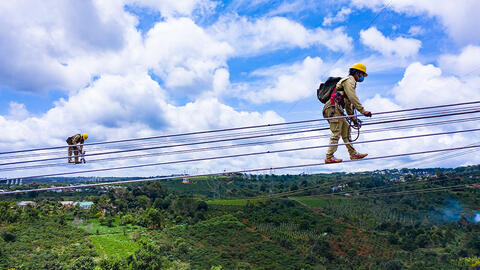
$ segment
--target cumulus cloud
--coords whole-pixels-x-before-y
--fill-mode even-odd
[[[209,28],[209,32],[219,40],[227,42],[235,49],[235,55],[253,55],[281,49],[300,47],[305,48],[313,46],[323,46],[333,51],[349,51],[352,47],[352,39],[344,32],[343,28],[337,28],[333,30],[326,30],[321,28],[309,29],[298,23],[283,17],[261,18],[252,21],[244,17],[234,16],[225,16]]]
[[[250,75],[261,78],[251,83],[242,84],[235,86],[238,88],[237,96],[258,104],[275,101],[290,102],[311,96],[314,94],[316,88],[320,77],[325,70],[322,60],[317,57],[313,58],[307,56],[302,62],[298,62],[291,65],[284,65],[272,67],[264,70],[257,70]]]
[[[466,0],[452,1],[448,0],[428,1],[404,0],[373,0],[369,1],[359,0],[352,0],[353,5],[360,8],[366,7],[371,8],[377,11],[384,7],[394,10],[396,12],[412,16],[418,16],[426,14],[431,17],[435,17],[445,26],[447,33],[459,43],[463,44],[476,43],[480,42],[480,32],[471,30],[480,28],[480,21],[477,17],[477,12],[480,8],[480,2],[475,0]]]
[[[22,104],[14,102],[10,102],[9,105],[8,115],[7,118],[13,120],[22,120],[28,117],[29,115],[29,113],[24,104]]]
[[[157,23],[147,34],[145,40],[144,62],[148,67],[152,67],[155,74],[162,78],[166,86],[170,88],[176,88],[189,87],[181,94],[197,94],[211,85],[216,70],[221,67],[225,66],[226,58],[232,53],[233,49],[228,43],[215,40],[192,20],[188,18],[179,18]]]
[[[408,33],[412,36],[416,36],[421,35],[426,31],[420,26],[411,26],[408,31]]]
[[[161,1],[151,0],[125,0],[125,4],[136,5],[142,7],[146,7],[160,12],[163,17],[186,16],[191,16],[195,11],[199,12],[203,14],[207,14],[213,11],[217,4],[216,2],[207,0],[165,0]]]
[[[403,78],[393,90],[392,92],[395,96],[395,100],[404,106],[410,107],[429,106],[439,104],[446,104],[460,102],[464,102],[466,99],[471,100],[479,100],[480,96],[479,77],[467,80],[454,76],[444,76],[441,69],[430,64],[426,65],[417,62],[410,65],[405,71]]]
[[[166,102],[165,91],[145,73],[133,73],[125,76],[115,75],[106,75],[101,77],[90,86],[64,100],[59,100],[54,107],[42,115],[36,116],[25,115],[25,108],[20,104],[12,104],[9,117],[0,116],[0,129],[6,133],[0,140],[0,149],[4,151],[42,146],[54,146],[64,144],[66,137],[76,133],[88,132],[90,141],[100,141],[142,137],[163,134],[178,133],[241,126],[283,122],[284,120],[273,111],[267,111],[263,113],[238,111],[231,107],[220,102],[215,98],[204,98],[188,103],[183,106],[176,106]],[[112,166],[138,164],[166,160],[161,158],[147,160],[126,160],[108,163],[87,165],[91,168],[98,168]],[[153,168],[140,172],[120,172],[120,175],[155,175],[160,171],[165,172],[165,168],[157,169]],[[183,156],[187,158],[194,158],[202,154]],[[31,140],[31,134],[35,134],[36,140]],[[175,167],[168,167],[175,171]]]
[[[0,5],[0,45],[2,49],[0,53],[0,81],[2,85],[18,90],[35,92],[53,89],[70,89],[82,86],[88,82],[93,72],[89,66],[77,66],[78,58],[87,55],[93,57],[100,57],[107,53],[122,50],[126,44],[127,32],[133,28],[135,19],[122,11],[122,6],[114,5],[108,5],[109,11],[101,10],[106,6],[93,1],[64,1],[50,0],[41,2],[31,1],[3,1]]]
[[[397,56],[403,58],[415,56],[418,52],[421,46],[421,41],[415,39],[399,37],[392,39],[386,37],[379,31],[375,27],[371,27],[370,29],[360,31],[360,38],[362,43],[367,46],[387,56]]]
[[[344,22],[352,12],[353,11],[351,8],[343,7],[342,8],[335,16],[328,16],[324,18],[322,25],[324,26],[328,26],[338,22]]]
[[[480,46],[470,45],[462,49],[460,55],[450,54],[444,55],[439,58],[439,63],[441,68],[446,71],[457,75],[466,76],[476,76],[480,75]]]

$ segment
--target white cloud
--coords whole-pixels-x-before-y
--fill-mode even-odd
[[[425,31],[425,29],[420,26],[411,26],[408,31],[408,32],[411,36],[415,36],[422,35]]]
[[[397,12],[413,16],[419,16],[425,14],[431,17],[438,18],[441,23],[445,26],[448,34],[458,42],[462,44],[476,43],[480,42],[480,32],[471,30],[480,28],[480,23],[477,12],[480,8],[480,1],[474,0],[462,0],[454,1],[448,0],[428,1],[406,0],[373,0],[369,1],[359,0],[351,0],[356,7],[362,8],[364,7],[371,8],[377,11],[384,7],[391,9]]]
[[[106,54],[122,50],[128,42],[127,33],[134,27],[135,19],[123,12],[122,6],[110,4],[108,12],[101,10],[104,6],[93,1],[65,1],[52,0],[43,2],[29,1],[2,1],[0,5],[0,45],[2,49],[0,53],[0,80],[3,85],[18,90],[35,92],[53,89],[68,89],[77,88],[86,84],[97,70],[93,69],[89,66],[77,66],[81,58],[86,56],[100,58]]]
[[[265,70],[257,70],[250,75],[260,77],[260,79],[250,84],[245,84],[237,85],[238,91],[236,95],[240,98],[248,99],[250,102],[260,104],[274,101],[291,102],[314,95],[315,90],[318,86],[319,80],[325,68],[321,59],[317,57],[313,58],[307,57],[303,61],[289,65],[276,66]]]
[[[415,56],[418,52],[421,46],[421,41],[414,39],[399,37],[392,39],[386,37],[379,31],[374,27],[372,27],[366,30],[362,30],[360,33],[361,42],[365,45],[381,53],[386,56],[397,56],[403,58]]]
[[[353,11],[351,8],[343,7],[342,8],[335,16],[328,16],[324,18],[322,25],[324,26],[328,26],[338,22],[344,22],[352,12]]]
[[[23,149],[27,148],[63,145],[67,137],[76,133],[85,132],[89,134],[89,141],[93,142],[167,134],[262,124],[283,122],[284,120],[273,111],[267,111],[263,113],[238,111],[231,107],[221,103],[215,98],[208,98],[198,99],[183,106],[175,106],[166,102],[166,92],[144,72],[122,75],[104,75],[87,88],[82,89],[65,100],[59,100],[54,107],[42,115],[36,116],[26,115],[25,107],[21,104],[11,104],[11,114],[7,117],[0,116],[0,128],[5,134],[0,139],[0,147],[2,151]],[[98,168],[166,161],[164,157],[154,158],[148,159],[125,160],[117,162],[91,164],[87,163],[87,168]],[[153,167],[140,171],[121,171],[112,173],[116,175],[157,175],[161,172],[179,172],[179,166],[166,166],[158,168]],[[172,157],[174,159],[205,157],[202,153],[189,155]],[[250,167],[254,167],[255,159],[250,158],[245,161]],[[51,168],[36,173],[58,172],[59,169]],[[219,77],[226,76],[225,71],[218,71]],[[29,171],[20,173],[20,175],[29,175]],[[35,141],[30,138],[35,133]],[[91,152],[92,148],[88,146],[87,151]],[[209,165],[221,164],[213,162]],[[220,88],[223,82],[218,82]]]
[[[153,67],[153,71],[165,81],[165,85],[170,88],[183,87],[190,87],[182,94],[197,94],[207,87],[211,85],[216,69],[225,65],[227,57],[232,53],[232,49],[229,44],[215,40],[189,18],[182,18],[178,19],[170,19],[166,21],[158,23],[147,33],[145,40],[145,45],[144,60],[147,66]]]
[[[147,7],[160,12],[163,17],[184,16],[188,16],[192,15],[196,11],[205,14],[212,12],[217,5],[217,2],[206,0],[164,0],[160,1],[156,0],[125,0],[125,4],[131,4],[143,7]]]
[[[28,117],[29,115],[29,113],[24,104],[22,104],[14,102],[10,102],[9,105],[9,107],[7,119],[16,120],[22,120]]]
[[[451,54],[440,56],[439,61],[440,67],[444,70],[457,75],[466,76],[476,76],[480,75],[480,46],[475,46],[471,45],[464,48],[459,55],[455,55]]]
[[[305,48],[313,46],[323,46],[333,51],[349,51],[352,47],[352,40],[348,35],[344,33],[343,28],[337,28],[333,30],[326,30],[321,28],[309,29],[298,23],[282,17],[262,18],[251,21],[244,17],[234,16],[220,18],[218,22],[211,26],[209,30],[216,39],[227,42],[235,49],[235,55],[252,55],[269,52],[281,49],[300,47],[298,48]]]
[[[298,14],[305,11],[309,11],[316,10],[318,4],[314,1],[310,0],[291,0],[287,1],[284,1],[278,6],[273,7],[272,10],[267,13],[267,16],[273,16],[283,14]],[[264,2],[271,3],[271,1],[270,1],[266,1]]]
[[[467,100],[480,100],[480,77],[472,78],[468,80],[453,76],[444,76],[441,69],[432,65],[423,65],[417,62],[410,65],[405,71],[403,78],[393,90],[395,100],[403,106],[410,107],[428,106],[440,104],[446,104],[460,102],[464,102]]]

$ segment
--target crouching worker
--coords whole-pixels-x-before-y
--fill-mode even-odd
[[[362,82],[367,75],[365,65],[356,62],[349,70],[349,76],[341,79],[336,85],[335,89],[331,95],[330,100],[325,103],[323,110],[323,116],[326,118],[332,117],[345,116],[344,110],[346,110],[347,115],[354,115],[354,108],[365,116],[370,117],[372,116],[371,112],[365,110],[358,98],[355,91],[357,82]],[[342,162],[342,159],[337,159],[334,155],[338,147],[339,138],[342,137],[343,141],[346,145],[351,160],[361,159],[367,156],[367,154],[358,153],[350,142],[350,127],[345,118],[340,118],[336,119],[327,119],[330,125],[330,129],[332,133],[330,139],[330,145],[327,151],[325,159],[325,163],[337,163]],[[356,119],[351,120],[356,121]]]
[[[67,142],[69,146],[68,149],[68,163],[73,163],[78,164],[82,163],[79,159],[80,155],[82,156],[82,160],[85,164],[85,161],[83,157],[84,152],[83,151],[83,145],[85,141],[88,137],[88,134],[77,134],[67,138],[66,142]],[[73,153],[75,161],[76,162],[73,162],[71,157]],[[79,147],[75,145],[80,144]]]

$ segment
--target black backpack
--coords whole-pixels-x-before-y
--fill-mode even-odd
[[[319,88],[317,90],[317,96],[320,101],[320,102],[325,103],[329,100],[335,88],[337,83],[343,78],[340,77],[329,77],[326,81],[326,82],[320,84]]]

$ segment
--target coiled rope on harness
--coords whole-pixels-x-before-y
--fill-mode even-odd
[[[350,142],[354,142],[359,138],[360,134],[360,130],[362,126],[362,121],[357,117],[357,113],[356,109],[354,109],[354,113],[355,117],[350,118],[346,118],[347,123],[349,124],[349,128],[357,131],[357,135],[355,139],[352,139],[351,136],[351,132],[348,133],[348,137]]]

